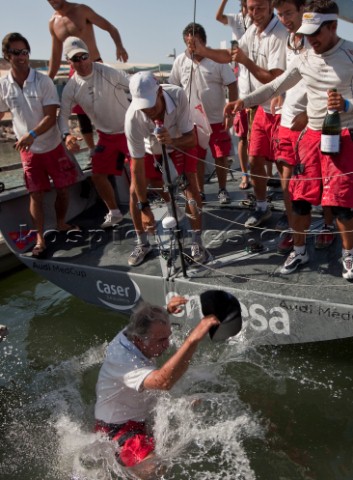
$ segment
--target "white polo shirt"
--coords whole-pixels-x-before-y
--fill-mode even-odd
[[[288,33],[275,14],[264,31],[258,34],[257,28],[253,23],[239,41],[239,46],[250,59],[258,66],[269,71],[276,69],[280,69],[284,71],[286,68],[286,44]],[[250,73],[250,90],[251,92],[264,85]],[[261,104],[266,113],[270,113],[270,100]]]
[[[251,25],[251,19],[249,15],[245,15],[245,19],[240,11],[239,13],[235,14],[226,14],[228,24],[232,30],[232,39],[239,41]],[[249,86],[250,78],[250,74],[244,65],[238,63],[238,88],[239,98],[242,98],[250,92],[250,84]]]
[[[123,133],[125,114],[129,106],[128,96],[125,92],[129,87],[129,76],[123,72],[106,65],[94,61],[92,64],[93,69],[90,75],[83,77],[78,75],[77,72],[70,78],[63,91],[61,103],[61,109],[59,119],[60,130],[64,133],[69,131],[68,122],[73,105],[79,104],[83,109],[97,129],[107,134]]]
[[[54,105],[59,106],[60,104],[56,88],[52,80],[47,76],[31,68],[22,89],[21,89],[10,72],[6,77],[0,78],[0,112],[10,111],[12,115],[14,132],[18,139],[33,129],[43,120],[44,116],[43,107]],[[61,137],[60,132],[56,124],[52,128],[37,137],[30,148],[33,153],[46,153],[56,148],[61,141]]]
[[[147,117],[141,110],[135,110],[131,104],[126,114],[125,121],[125,132],[131,157],[136,158],[143,158],[146,152],[157,155],[162,154],[162,147],[158,142],[153,132],[155,127],[154,122]],[[185,93],[181,87],[167,84],[163,84],[162,86],[164,99],[166,103],[166,110],[164,120],[164,126],[169,132],[172,138],[178,138],[187,133],[193,131],[193,123],[191,119],[188,100]]]
[[[135,345],[129,341],[122,331],[114,338],[107,348],[106,357],[100,371],[96,388],[95,418],[108,423],[123,424],[129,420],[133,420],[138,422],[146,420],[154,405],[156,398],[155,394],[151,391],[147,391],[143,390],[143,382],[148,375],[157,368],[153,359],[147,359]]]
[[[321,130],[323,121],[327,111],[327,90],[334,88],[349,102],[348,112],[340,112],[341,128],[353,128],[353,93],[352,89],[353,81],[353,42],[341,39],[332,49],[322,54],[316,54],[312,48],[297,56],[284,73],[268,84],[263,86],[243,100],[245,107],[256,105],[271,97],[284,93],[303,79],[307,94],[308,106],[307,104],[308,124],[309,128],[315,130]]]
[[[300,113],[306,111],[307,103],[307,95],[304,81],[302,80],[286,92],[284,103],[282,107],[281,125],[290,129],[293,123],[293,119]],[[302,39],[303,48],[297,52],[293,47],[294,36],[293,32],[288,36],[286,49],[287,53],[287,69],[290,64],[299,54],[304,53],[305,49],[311,48],[305,36]]]
[[[242,13],[240,12],[236,14],[225,14],[225,17],[227,17],[227,21],[232,30],[232,39],[237,40],[239,41],[251,24],[251,19],[248,14],[244,17]]]
[[[174,62],[171,73],[169,77],[169,83],[181,86],[189,98],[191,84],[192,94],[201,102],[204,108],[210,124],[220,123],[223,122],[223,109],[226,102],[225,87],[237,81],[235,75],[230,65],[217,63],[210,59],[204,58],[198,63],[192,61],[188,52],[179,55]]]

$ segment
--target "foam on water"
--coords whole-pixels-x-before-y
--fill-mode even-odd
[[[3,473],[20,476],[21,472],[32,470],[36,472],[33,478],[78,479],[100,479],[127,478],[127,472],[115,461],[113,444],[104,437],[92,433],[94,397],[92,393],[87,403],[82,397],[82,385],[86,376],[95,368],[94,385],[98,368],[102,361],[106,344],[90,349],[82,355],[61,362],[36,373],[33,379],[34,389],[22,387],[23,398],[10,407],[12,421],[8,422],[5,437],[8,447],[12,448],[19,461],[1,465]],[[215,352],[207,347],[196,356],[196,362],[189,370],[187,374],[171,393],[160,395],[155,412],[154,432],[157,446],[157,454],[162,458],[166,468],[163,479],[183,479],[187,478],[220,480],[231,479],[252,480],[256,478],[249,461],[243,443],[247,438],[262,437],[262,428],[254,415],[238,398],[236,382],[227,375],[222,376],[222,364],[214,361]]]
[[[197,362],[171,392],[159,395],[154,414],[154,433],[156,441],[156,452],[163,461],[165,468],[163,479],[206,479],[219,480],[233,479],[252,480],[256,478],[251,468],[243,443],[248,438],[261,438],[264,433],[255,415],[237,398],[236,383],[226,376],[220,377],[222,364],[212,362],[206,348],[204,352],[199,353]],[[99,359],[102,353],[92,349],[86,356],[56,368],[54,374],[60,377],[60,370],[68,373],[65,383],[66,394],[58,389],[52,392],[53,397],[50,401],[55,401],[59,411],[53,422],[57,437],[56,467],[59,473],[73,479],[99,479],[128,478],[128,473],[114,460],[115,446],[101,435],[92,434],[89,428],[82,421],[82,417],[88,416],[74,381],[80,369],[91,368]],[[58,402],[59,397],[66,400],[68,404]],[[93,415],[92,405],[89,406],[90,414]],[[71,391],[66,391],[71,384]],[[206,368],[202,362],[207,362]],[[49,401],[48,395],[45,402]],[[76,420],[73,413],[77,415]]]
[[[351,474],[350,443],[352,426],[347,424],[347,413],[351,408],[351,342],[347,341],[342,349],[325,345],[272,348],[255,348],[232,339],[229,343],[219,344],[206,340],[196,352],[191,367],[171,391],[160,395],[154,413],[154,431],[158,455],[164,460],[165,470],[158,478],[166,480],[267,480],[274,477],[283,480],[308,480],[306,465],[321,480],[332,480],[342,466]],[[124,324],[113,315],[93,311],[89,318],[91,307],[86,307],[39,281],[33,289],[26,285],[20,297],[17,282],[0,311],[9,318],[10,336],[0,345],[0,480],[114,480],[132,478],[114,459],[115,446],[104,437],[91,432],[94,421],[95,384],[107,343]],[[185,331],[173,333],[173,346],[178,347],[186,336]],[[97,329],[97,317],[101,320]]]
[[[253,436],[257,437],[263,435],[258,423],[237,399],[236,394],[222,393],[217,394],[204,392],[197,395],[185,396],[179,398],[164,396],[158,403],[156,410],[155,437],[157,444],[157,453],[165,462],[168,467],[168,474],[165,478],[184,478],[221,480],[222,479],[241,479],[252,480],[256,478],[250,464],[242,440]]]

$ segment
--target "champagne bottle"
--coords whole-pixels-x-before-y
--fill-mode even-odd
[[[340,142],[341,126],[340,115],[337,110],[328,110],[324,119],[322,127],[321,140],[321,151],[323,154],[330,155],[338,154],[340,150]],[[331,91],[337,91],[336,89]]]

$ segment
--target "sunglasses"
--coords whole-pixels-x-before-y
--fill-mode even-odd
[[[76,55],[71,58],[70,60],[75,63],[79,63],[79,62],[87,60],[89,58],[89,54],[87,53],[85,53],[81,55],[80,56]]]
[[[28,49],[8,49],[8,53],[14,55],[14,56],[18,56],[22,55],[27,56],[31,53],[30,52]]]
[[[304,47],[304,37],[301,38],[299,44],[296,46],[291,45],[290,36],[288,36],[287,43],[287,48],[292,51],[296,54],[302,53],[301,52],[301,51]]]

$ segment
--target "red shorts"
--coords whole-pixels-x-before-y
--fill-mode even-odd
[[[298,139],[301,133],[300,131],[294,131],[289,128],[280,125],[278,129],[277,134],[275,140],[277,144],[275,151],[275,162],[284,162],[289,165],[294,166],[298,163],[298,155],[297,153]]]
[[[20,152],[21,159],[23,166],[26,186],[29,192],[49,191],[51,188],[50,177],[54,184],[55,188],[59,189],[64,188],[76,182],[77,178],[77,171],[75,163],[68,157],[62,144],[60,143],[54,150],[44,153],[34,153],[30,151],[24,151]]]
[[[275,154],[277,133],[276,133],[280,123],[281,115],[273,115],[270,113],[266,113],[260,105],[257,109],[251,131],[249,150],[249,155],[254,156],[265,157],[270,160],[275,160]]]
[[[108,134],[98,131],[98,141],[92,159],[92,174],[103,174],[120,176],[123,170],[125,159],[129,157],[129,155],[126,138],[124,133],[112,134]]]
[[[188,150],[189,155],[186,153],[174,150],[174,151],[168,153],[174,164],[179,175],[183,174],[192,173],[196,173],[198,160],[196,147]],[[159,167],[158,167],[157,163],[162,161],[162,155],[157,155],[145,154],[145,174],[147,179],[152,180],[150,179],[161,180],[162,178],[162,174]]]
[[[102,422],[97,421],[95,428],[95,432],[99,432],[106,433],[112,441],[116,441],[119,445],[116,455],[118,461],[125,466],[131,467],[141,462],[150,454],[155,450],[155,442],[153,437],[147,433],[145,423],[141,422],[129,421],[123,425],[105,424]]]
[[[303,173],[299,173],[292,178],[290,184],[290,189],[293,200],[305,200],[313,205],[332,206],[337,206],[349,208],[353,208],[353,178],[352,173],[353,141],[350,133],[348,129],[342,130],[341,137],[341,149],[339,155],[323,155],[320,150],[320,142],[321,132],[308,129],[298,144],[299,163],[298,167],[303,166]]]
[[[211,124],[212,132],[210,138],[209,145],[213,158],[221,158],[229,155],[231,151],[232,145],[232,141],[228,129],[225,129],[223,123],[219,123],[215,124]],[[207,150],[197,145],[196,149],[198,158],[205,159],[207,154]]]
[[[236,135],[241,138],[247,137],[248,133],[248,113],[245,109],[236,113],[233,123],[233,128]]]

